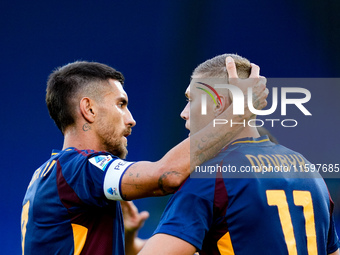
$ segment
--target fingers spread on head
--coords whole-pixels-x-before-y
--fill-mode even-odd
[[[266,86],[267,81],[266,77],[262,76],[259,76],[261,83],[262,83]]]
[[[262,97],[261,104],[261,108],[263,108],[267,106],[267,100],[266,100],[268,96],[269,92],[269,91],[265,86],[263,83],[262,85],[264,89],[262,93],[261,94],[261,99]]]
[[[255,90],[262,92],[266,89],[266,86],[267,80],[264,76],[260,76],[258,77],[260,78],[256,79],[256,83],[254,87],[254,91]]]
[[[260,75],[260,67],[258,65],[251,63],[252,68],[251,69],[251,73],[249,77],[250,78],[258,78],[260,77],[259,73]]]
[[[228,75],[229,79],[233,79],[238,78],[236,66],[233,58],[229,56],[226,59],[226,68]]]
[[[269,91],[267,87],[264,92],[264,93],[266,97],[267,98],[269,94]]]

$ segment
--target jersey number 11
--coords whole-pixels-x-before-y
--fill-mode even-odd
[[[267,190],[266,193],[268,205],[273,206],[277,206],[280,220],[289,255],[297,255],[296,240],[294,234],[292,222],[287,201],[286,195],[284,190]],[[294,204],[297,206],[302,206],[305,220],[305,227],[307,239],[307,246],[308,254],[317,254],[317,247],[315,225],[314,216],[314,212],[311,194],[309,191],[294,190],[293,193]]]

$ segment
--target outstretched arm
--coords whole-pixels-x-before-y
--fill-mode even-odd
[[[156,162],[140,161],[130,166],[124,173],[121,179],[120,185],[121,189],[121,197],[126,200],[131,200],[145,197],[166,195],[175,192],[183,182],[190,174],[194,167],[200,165],[207,160],[213,157],[221,149],[233,139],[242,129],[244,125],[231,125],[233,126],[219,125],[213,127],[213,123],[211,123],[170,150],[163,158]],[[268,92],[265,86],[266,80],[259,76],[259,67],[255,65],[252,66],[252,71],[249,79],[238,79],[235,64],[231,57],[226,65],[230,80],[238,85],[242,85],[253,88],[253,104],[256,109],[263,109],[267,104],[266,99]],[[232,119],[233,123],[250,119],[253,115],[245,102],[245,114],[241,116],[233,115],[231,106],[219,116],[219,118]]]

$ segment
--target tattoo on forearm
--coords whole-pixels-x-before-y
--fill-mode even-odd
[[[85,123],[82,128],[84,132],[85,130],[85,132],[92,129],[91,128],[91,127],[89,123]]]
[[[172,193],[177,189],[171,190],[165,190],[164,184],[164,180],[170,175],[174,175],[178,176],[182,175],[178,172],[176,171],[168,171],[170,172],[166,172],[160,176],[158,182],[158,186],[162,192],[164,194],[162,195],[167,195]]]

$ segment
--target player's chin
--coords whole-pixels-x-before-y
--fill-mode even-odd
[[[112,154],[122,159],[125,159],[128,153],[127,147],[122,143],[118,145],[117,145],[111,150],[110,151]]]
[[[122,145],[122,146],[119,151],[119,158],[124,159],[127,157],[128,151],[126,146]]]
[[[122,150],[121,156],[122,154],[121,159],[126,159],[126,155],[127,157],[128,151],[126,147],[128,146],[124,146],[124,148]]]

